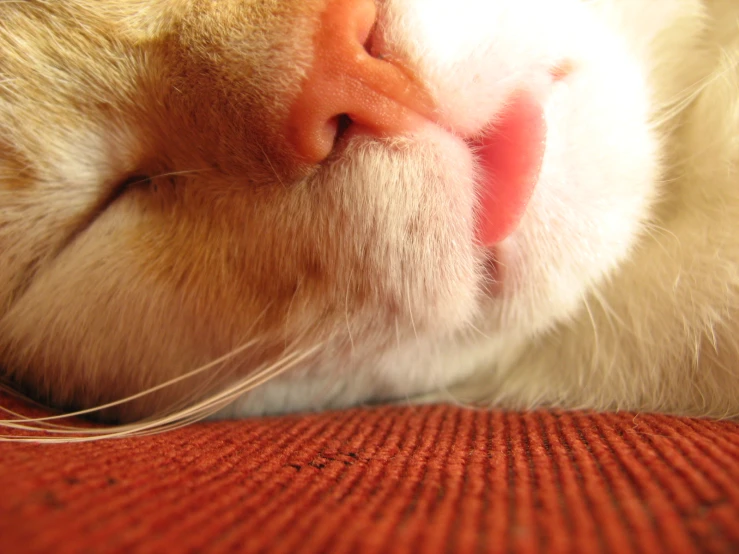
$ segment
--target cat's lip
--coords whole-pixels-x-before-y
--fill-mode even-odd
[[[484,246],[489,247],[500,242],[513,232],[520,222],[538,181],[546,144],[546,126],[543,107],[532,93],[522,90],[514,93],[496,121],[480,134],[465,140],[477,159],[479,171],[477,192],[478,198],[475,231],[477,240]]]

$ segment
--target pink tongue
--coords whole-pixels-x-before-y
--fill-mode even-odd
[[[496,125],[485,136],[470,142],[476,152],[483,171],[480,195],[480,203],[476,231],[477,238],[485,247],[499,242],[512,233],[521,220],[539,177],[545,147],[546,127],[542,107],[529,93],[520,92],[514,97]]]

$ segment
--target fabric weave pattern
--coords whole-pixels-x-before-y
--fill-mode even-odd
[[[197,424],[160,435],[75,444],[49,445],[0,443],[0,551],[4,553],[151,552],[418,553],[660,553],[739,552],[739,424],[653,415],[551,412],[515,413],[472,410],[449,406],[389,406],[319,414]]]

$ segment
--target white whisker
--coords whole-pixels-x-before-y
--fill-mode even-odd
[[[115,407],[144,397],[158,391],[179,383],[200,374],[210,370],[255,345],[258,341],[254,340],[196,369],[143,391],[119,400],[100,405],[95,407],[57,415],[26,419],[27,422],[41,422],[87,415],[100,411]],[[0,425],[7,425],[14,423],[10,420],[0,420]]]
[[[41,429],[29,423],[46,422],[51,419],[89,413],[105,407],[79,411],[72,414],[42,418],[25,418],[20,422],[13,420],[7,420],[0,422],[5,427],[24,431],[45,432],[57,435],[78,435],[76,436],[22,436],[0,435],[0,442],[33,442],[56,443],[81,442],[130,436],[141,436],[182,427],[212,415],[240,396],[301,363],[315,353],[323,345],[317,345],[302,352],[293,352],[231,386],[183,409],[167,414],[129,424],[94,429],[70,427],[50,429]],[[207,369],[253,345],[253,342],[207,365]],[[194,371],[187,375],[172,381],[178,381],[193,375]],[[195,371],[200,372],[206,370],[205,366]],[[104,406],[118,405],[121,401]],[[133,396],[138,397],[151,391]]]
[[[353,268],[352,268],[348,279],[345,297],[345,304],[344,309],[346,326],[352,352],[356,351],[355,350],[355,346],[354,339],[352,334],[350,321],[349,314],[349,298],[351,290],[351,286],[353,275]]]

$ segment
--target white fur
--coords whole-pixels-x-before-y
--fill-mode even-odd
[[[697,0],[505,0],[391,0],[379,3],[378,47],[383,57],[414,72],[438,103],[438,118],[410,135],[387,140],[357,135],[321,166],[299,176],[263,160],[280,160],[280,133],[257,117],[246,132],[215,103],[209,120],[156,120],[132,111],[138,83],[156,80],[144,56],[130,58],[136,80],[122,80],[120,98],[111,98],[104,71],[58,97],[71,106],[78,92],[110,99],[119,114],[76,112],[85,124],[48,124],[49,142],[39,140],[46,128],[17,107],[35,77],[9,75],[5,93],[0,65],[0,114],[20,114],[0,123],[0,278],[0,360],[12,377],[62,405],[91,406],[135,393],[186,373],[256,338],[257,346],[234,357],[222,375],[177,388],[178,393],[140,401],[124,418],[166,412],[185,397],[236,381],[285,353],[321,347],[302,363],[221,408],[221,417],[336,407],[381,400],[452,400],[496,406],[650,410],[713,416],[739,415],[737,292],[739,284],[739,196],[736,173],[739,162],[739,9],[731,1],[704,3]],[[548,130],[544,162],[534,196],[519,227],[494,250],[506,273],[495,294],[486,293],[486,253],[473,242],[478,169],[465,139],[494,123],[513,90],[529,88],[544,105]],[[250,101],[278,120],[299,79],[280,58],[265,57],[258,78],[276,83],[275,93],[229,92],[228,109],[250,111]],[[166,160],[173,182],[162,178],[156,191],[134,189],[89,218],[118,176],[133,171],[155,154]],[[177,3],[167,1],[161,25],[138,21],[136,40],[165,30]],[[38,176],[30,190],[11,188],[22,158]],[[0,34],[0,52],[20,53],[11,29]],[[261,36],[247,62],[277,48]],[[239,48],[229,42],[223,68],[238,67]],[[563,62],[574,70],[558,82],[549,71]],[[117,45],[90,64],[114,63]],[[163,147],[150,137],[172,124]],[[239,80],[230,72],[222,87]],[[295,291],[284,301],[282,288]]]

